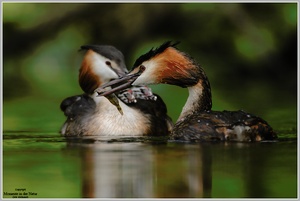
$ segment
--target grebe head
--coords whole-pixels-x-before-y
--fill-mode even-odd
[[[208,91],[210,97],[210,85],[207,77],[204,71],[196,61],[191,57],[185,53],[180,51],[176,47],[177,43],[172,43],[169,41],[156,48],[157,49],[152,49],[145,54],[140,56],[136,61],[133,66],[131,72],[119,79],[105,84],[105,86],[109,86],[113,85],[116,86],[116,83],[121,83],[123,85],[111,90],[104,92],[102,88],[97,89],[100,95],[104,96],[123,89],[131,85],[129,85],[123,84],[125,80],[127,80],[132,85],[149,84],[157,84],[162,83],[180,86],[181,87],[191,87],[197,85]]]
[[[202,69],[195,62],[191,57],[184,53],[179,51],[176,47],[177,43],[166,42],[156,49],[152,49],[148,52],[138,58],[133,66],[132,71],[128,74],[134,74],[143,71],[143,72],[133,83],[133,85],[144,84],[157,84],[162,83],[180,86],[183,87],[188,87],[194,85],[198,82]]]
[[[93,94],[95,89],[103,84],[119,77],[124,76],[128,72],[125,63],[123,54],[119,50],[112,46],[102,45],[83,45],[80,50],[86,50],[79,72],[79,83],[83,91],[88,94]]]

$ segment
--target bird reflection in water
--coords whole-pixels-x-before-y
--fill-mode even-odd
[[[82,198],[130,198],[183,197],[211,197],[211,192],[212,179],[211,170],[211,155],[208,147],[201,145],[196,149],[189,145],[180,146],[180,150],[176,145],[172,147],[142,143],[114,143],[101,142],[97,143],[68,143],[67,148],[71,150],[76,149],[80,155],[81,159],[82,187]]]

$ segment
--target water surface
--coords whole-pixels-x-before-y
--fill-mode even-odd
[[[4,132],[3,139],[3,198],[11,198],[13,193],[20,193],[31,198],[200,198],[204,197],[209,198],[297,198],[297,141],[293,139],[282,139],[278,142],[248,143],[211,143],[191,144],[167,141],[163,139],[136,138],[112,139],[92,139],[67,141],[57,133],[9,132]]]

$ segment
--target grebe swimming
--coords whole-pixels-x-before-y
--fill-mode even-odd
[[[106,84],[105,87],[111,86],[112,84],[121,86],[106,91],[102,86],[95,91],[101,96],[105,96],[132,85],[149,84],[157,84],[164,83],[188,88],[189,94],[188,98],[176,123],[170,135],[170,139],[188,141],[212,141],[219,140],[223,141],[227,140],[234,141],[252,141],[273,140],[277,138],[276,134],[266,121],[254,115],[241,111],[215,111],[211,110],[212,104],[211,90],[209,81],[204,71],[196,61],[192,57],[185,53],[180,51],[176,48],[176,44],[170,42],[166,42],[156,49],[152,49],[147,53],[139,57],[136,61],[130,73],[118,79]],[[127,83],[123,83],[127,80]]]
[[[85,45],[80,48],[86,51],[79,72],[79,83],[85,94],[69,97],[63,100],[60,106],[61,109],[68,118],[62,127],[61,134],[66,137],[79,136],[130,136],[153,135],[166,135],[170,132],[172,125],[172,120],[168,117],[166,105],[158,95],[152,93],[150,88],[143,85],[130,88],[117,94],[114,98],[98,97],[94,90],[112,79],[115,79],[128,73],[125,63],[123,54],[119,50],[112,46],[100,45]],[[118,102],[114,105],[110,104],[112,98]],[[118,104],[122,106],[122,110],[117,108]]]

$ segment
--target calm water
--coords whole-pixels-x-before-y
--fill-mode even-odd
[[[192,144],[173,142],[167,142],[163,139],[133,139],[127,138],[120,140],[105,139],[76,141],[68,142],[57,134],[53,133],[41,133],[12,132],[3,134],[3,198],[9,198],[16,196],[27,196],[31,198],[67,198],[100,197],[166,198],[173,197],[200,198],[204,197],[221,198],[245,198],[270,197],[274,198],[281,197],[293,198],[297,197],[297,141],[293,140],[273,143],[214,143]]]

